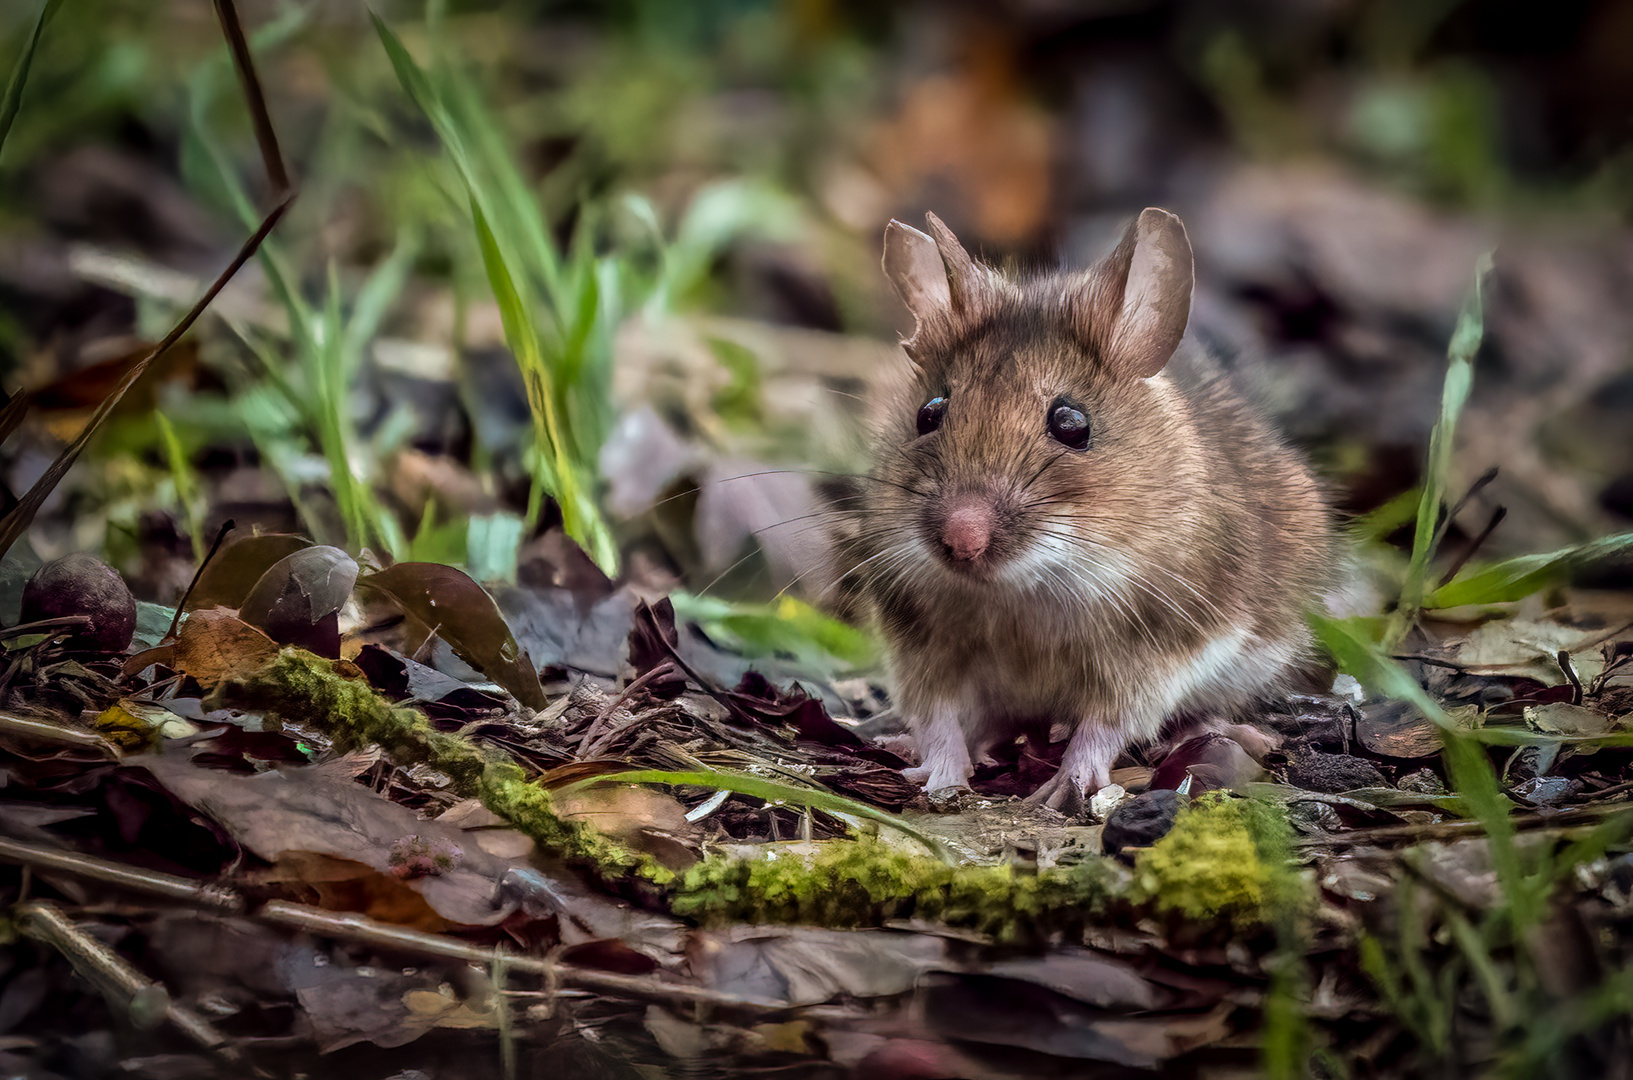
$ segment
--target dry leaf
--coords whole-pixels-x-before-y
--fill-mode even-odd
[[[207,691],[226,679],[241,679],[259,670],[276,657],[280,647],[266,633],[244,622],[229,610],[220,607],[192,612],[181,625],[174,651],[173,666],[179,671],[191,676]]]

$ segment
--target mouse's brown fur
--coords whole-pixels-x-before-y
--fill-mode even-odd
[[[974,755],[1041,722],[1065,723],[1074,730],[1060,773],[1033,798],[1068,809],[1107,781],[1111,763],[1130,743],[1151,739],[1175,711],[1230,713],[1272,689],[1311,646],[1302,613],[1315,602],[1333,558],[1329,515],[1318,485],[1302,462],[1214,368],[1188,358],[1170,363],[1189,315],[1191,250],[1177,217],[1147,209],[1112,255],[1090,271],[1014,282],[973,260],[933,215],[932,238],[893,221],[887,233],[885,269],[919,323],[904,345],[914,370],[881,414],[870,477],[839,504],[836,575],[876,618],[888,644],[895,694],[919,745],[923,765],[908,773],[931,789],[965,785]],[[1052,430],[1050,418],[1061,405],[1088,419],[1088,444],[1074,449],[1051,431],[1074,435],[1071,412]],[[923,430],[919,411],[939,397],[946,409]]]

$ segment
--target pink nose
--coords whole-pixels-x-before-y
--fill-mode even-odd
[[[989,504],[979,501],[959,503],[948,515],[941,530],[941,539],[948,553],[954,560],[965,562],[976,560],[986,551],[990,541],[994,517],[993,510]]]

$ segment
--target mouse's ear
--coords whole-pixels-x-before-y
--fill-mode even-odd
[[[947,318],[952,307],[948,275],[935,239],[897,220],[892,220],[886,227],[882,266],[887,277],[916,321],[914,333],[903,344],[910,347],[927,321]]]
[[[1160,372],[1177,348],[1188,321],[1194,276],[1192,251],[1183,225],[1176,215],[1158,208],[1146,208],[1128,230],[1116,249],[1090,272],[1082,288],[1067,298],[1068,317],[1077,335],[1111,372],[1124,377],[1145,378]]]
[[[976,324],[1004,294],[1013,293],[1013,286],[1001,275],[973,259],[945,224],[934,213],[925,215],[931,236],[893,219],[886,228],[883,269],[916,320],[915,333],[902,343],[911,356],[914,346],[922,342],[921,332],[927,324],[940,323],[956,328]]]

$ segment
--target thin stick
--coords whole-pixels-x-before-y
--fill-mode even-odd
[[[139,893],[176,900],[229,916],[244,914],[248,904],[240,894],[227,887],[129,867],[108,860],[66,851],[38,847],[0,837],[0,859],[36,869],[61,872]],[[335,912],[276,900],[253,912],[251,917],[276,925],[373,946],[489,966],[495,957],[491,949],[466,944],[450,938],[378,922],[361,915]],[[656,976],[630,976],[584,968],[541,957],[506,954],[508,970],[538,975],[561,986],[680,1007],[712,1006],[760,1012],[788,1009],[788,1002],[738,996]]]
[[[1461,820],[1423,825],[1400,825],[1348,830],[1319,836],[1302,837],[1294,840],[1294,846],[1300,848],[1347,846],[1402,840],[1412,842],[1480,836],[1485,834],[1485,824],[1476,820]],[[1633,810],[1633,806],[1623,803],[1612,806],[1590,806],[1546,813],[1531,813],[1514,816],[1510,821],[1516,832],[1592,824],[1600,819]]]
[[[249,109],[264,167],[276,198],[292,192],[292,185],[284,163],[246,38],[233,0],[215,0],[215,6]]]
[[[176,636],[179,623],[187,602],[206,568],[219,551],[226,537],[235,527],[234,519],[228,519],[220,527],[208,552],[197,568],[185,591],[177,602],[175,613],[164,639],[169,639]]]
[[[42,505],[120,401],[157,358],[163,355],[188,331],[225,286],[259,248],[290,206],[296,194],[284,165],[251,56],[233,0],[216,0],[216,10],[251,113],[263,162],[276,202],[257,229],[245,242],[230,264],[158,345],[132,368],[102,403],[71,444],[63,450],[14,508],[0,522],[0,556],[7,552],[30,526]],[[22,400],[13,400],[0,413],[0,422],[14,426],[21,420]]]
[[[1456,515],[1482,490],[1497,478],[1499,470],[1494,465],[1480,476],[1457,502],[1449,507],[1438,524],[1434,534],[1433,547],[1437,548]]]
[[[256,251],[290,206],[295,195],[289,192],[269,213],[255,233],[251,235],[229,265],[191,309],[150,353],[130,369],[122,380],[101,404],[72,443],[61,452],[39,479],[0,523],[0,554],[5,553],[30,526],[39,509],[119,402],[146,371],[153,361],[168,351],[193,325],[228,282]]]
[[[1574,668],[1569,650],[1561,650],[1556,653],[1556,661],[1572,689],[1571,705],[1580,706],[1583,701],[1584,689],[1579,677]]]
[[[1466,564],[1481,548],[1505,518],[1508,510],[1505,506],[1497,506],[1484,528],[1463,549],[1439,581],[1439,585],[1443,586],[1450,582]]]
[[[245,901],[234,891],[209,884],[156,871],[130,867],[120,863],[70,851],[27,844],[0,836],[0,860],[40,870],[65,873],[125,890],[184,902],[192,906],[223,914],[239,914],[245,909]]]
[[[77,973],[95,986],[113,1004],[122,1010],[138,1028],[166,1022],[199,1046],[237,1064],[239,1051],[229,1044],[228,1037],[199,1014],[172,1001],[163,985],[146,977],[103,942],[84,931],[56,905],[43,901],[29,901],[15,908],[17,925],[22,934],[51,946],[68,960]]]
[[[30,741],[77,748],[92,751],[111,761],[117,761],[121,755],[115,746],[95,733],[44,720],[0,713],[0,733]]]
[[[470,945],[442,936],[382,923],[357,914],[337,912],[281,901],[267,903],[255,916],[263,921],[328,937],[358,942],[384,949],[402,950],[488,967],[494,960],[492,949]],[[579,967],[544,958],[507,954],[507,969],[557,979],[562,985],[612,996],[622,996],[682,1007],[712,1006],[759,1011],[789,1009],[788,1002],[743,997],[693,985],[644,976],[622,975]]]

